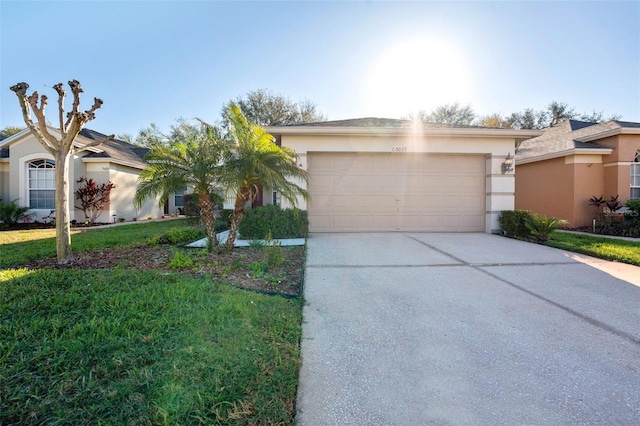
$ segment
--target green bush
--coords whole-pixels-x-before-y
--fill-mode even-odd
[[[174,255],[169,264],[170,268],[176,270],[192,267],[194,263],[192,259],[186,254],[178,250]]]
[[[248,211],[240,222],[239,227],[239,232],[243,239],[261,239],[270,234],[274,239],[291,238],[299,238],[308,236],[308,219],[307,212],[303,210],[293,209],[282,209],[276,205],[266,205]]]
[[[595,228],[596,233],[607,235],[640,238],[640,217],[635,216],[631,217],[631,216],[622,221],[608,221],[600,224]]]
[[[206,231],[203,227],[199,226],[196,227],[170,228],[161,235],[154,235],[149,241],[150,244],[169,244],[173,245],[182,244],[187,244],[206,237]]]
[[[557,229],[565,225],[565,221],[552,217],[548,218],[543,215],[534,214],[527,217],[524,221],[526,227],[529,231],[532,237],[539,242],[546,242],[551,234]]]
[[[498,220],[503,231],[509,236],[517,238],[528,238],[532,235],[526,225],[526,220],[532,217],[531,213],[526,210],[502,210]]]
[[[184,214],[189,217],[200,217],[200,209],[198,197],[198,194],[194,193],[184,194]],[[224,201],[223,197],[220,195],[215,193],[211,195],[211,200],[215,206],[222,206]]]
[[[5,226],[10,226],[16,224],[20,221],[27,218],[31,218],[32,214],[28,213],[30,207],[18,206],[17,199],[12,201],[8,204],[3,204],[0,199],[0,221],[4,223]]]
[[[640,215],[640,199],[636,200],[628,200],[626,204],[625,204],[627,208],[628,208],[630,212],[629,216],[635,217],[639,217]]]

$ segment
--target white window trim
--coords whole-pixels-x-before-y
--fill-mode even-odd
[[[635,156],[630,166],[630,199],[640,199],[640,196],[633,197],[632,190],[634,189],[638,190],[635,192],[640,192],[640,185],[633,185],[634,178],[635,176],[636,181],[640,181],[640,150],[635,155]]]
[[[18,162],[21,173],[19,173],[19,194],[21,194],[19,202],[20,204],[25,206],[29,204],[29,197],[28,174],[29,172],[28,167],[29,163],[35,160],[50,160],[55,162],[54,157],[47,153],[37,153],[31,154],[18,158]],[[32,211],[39,212],[45,212],[49,213],[51,209],[31,209]]]

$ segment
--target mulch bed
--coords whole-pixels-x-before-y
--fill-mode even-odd
[[[284,260],[281,265],[266,272],[255,271],[251,266],[264,261],[264,249],[251,247],[245,248],[235,248],[232,252],[208,253],[204,250],[186,249],[157,245],[140,245],[130,247],[110,248],[84,253],[74,253],[74,261],[66,265],[58,265],[55,258],[30,262],[25,266],[32,269],[51,268],[100,269],[122,268],[144,270],[153,270],[187,274],[193,276],[201,276],[210,275],[213,280],[229,284],[236,287],[271,294],[278,294],[290,297],[298,297],[302,291],[305,255],[305,250],[303,246],[281,247]],[[170,264],[176,252],[181,250],[193,260],[193,265],[181,268],[172,268]]]

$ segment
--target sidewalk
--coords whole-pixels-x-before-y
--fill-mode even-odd
[[[640,238],[626,237],[620,236],[616,236],[601,234],[599,234],[584,232],[565,230],[557,230],[557,232],[570,233],[570,234],[581,235],[596,237],[600,237],[612,239],[617,239],[630,241],[635,242],[640,242]]]

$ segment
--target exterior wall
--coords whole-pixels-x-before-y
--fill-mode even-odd
[[[133,199],[140,170],[103,161],[96,162],[92,160],[83,163],[82,157],[87,153],[83,152],[71,158],[69,165],[69,199],[70,220],[84,221],[84,213],[80,210],[75,208],[75,201],[74,193],[77,188],[77,180],[83,176],[91,178],[100,183],[110,180],[118,186],[111,192],[111,206],[99,218],[99,222],[109,222],[113,220],[113,215],[122,216],[127,220],[149,216],[156,218],[162,216],[162,208],[158,207],[158,200],[154,199],[146,202],[142,209],[137,211],[133,206]],[[31,161],[38,159],[53,159],[33,136],[27,135],[11,144],[10,151],[10,158],[0,161],[0,196],[3,202],[18,199],[19,204],[28,205],[28,188],[26,164]],[[40,220],[51,212],[47,210],[32,210],[35,219]],[[171,212],[175,212],[175,206],[170,206]],[[174,203],[173,196],[170,203]]]
[[[595,195],[599,196],[604,188],[604,172],[600,155],[577,155],[517,165],[515,189],[515,208],[567,220],[572,227],[587,226],[591,224],[595,214],[594,208],[588,205],[588,199]]]
[[[133,204],[133,200],[140,171],[137,169],[120,165],[103,163],[87,163],[88,171],[88,177],[91,177],[101,183],[110,180],[117,186],[111,191],[111,203],[108,210],[101,216],[100,221],[107,222],[113,220],[113,216],[120,217],[124,217],[126,221],[130,221],[134,219],[142,219],[148,217],[157,218],[163,216],[163,208],[159,204],[158,198],[149,198],[140,209],[136,209]]]
[[[618,201],[623,204],[630,199],[630,164],[633,160],[640,147],[640,135],[622,134],[596,141],[598,144],[613,148],[613,152],[609,155],[603,157],[603,161],[605,169],[604,176],[604,190],[603,194],[607,199],[612,196],[619,195]]]
[[[574,177],[573,204],[574,218],[571,222],[571,226],[579,227],[592,225],[593,220],[596,216],[596,211],[595,207],[589,205],[588,200],[594,196],[600,196],[604,188],[604,175],[605,171],[602,162],[602,157],[599,155],[584,155],[580,156],[566,157],[565,163],[570,162],[567,166],[572,167]]]
[[[337,136],[327,135],[282,135],[282,144],[294,150],[299,156],[299,166],[308,171],[307,156],[309,152],[335,152],[388,153],[392,152],[411,153],[482,154],[486,156],[486,205],[485,232],[491,232],[500,229],[497,220],[500,210],[514,209],[514,177],[513,172],[503,175],[501,171],[501,165],[508,152],[514,152],[515,138],[471,137],[423,136],[418,134],[409,136],[381,136],[341,135]],[[298,208],[307,209],[307,203],[300,197],[297,201]],[[291,207],[287,200],[282,200],[282,208]]]
[[[4,159],[0,159],[0,198],[3,203],[7,203],[11,201],[9,198],[9,163],[7,158],[5,162]]]
[[[566,165],[563,157],[550,160],[517,165],[515,176],[515,208],[526,210],[536,213],[568,220],[572,226],[575,219],[573,209],[573,199],[571,195],[573,191],[573,173]]]

